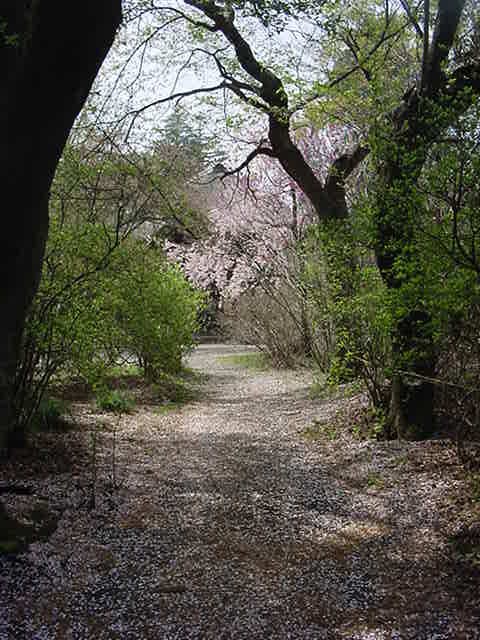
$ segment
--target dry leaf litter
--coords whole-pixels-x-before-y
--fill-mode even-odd
[[[165,414],[152,405],[137,406],[134,414],[120,417],[95,414],[91,405],[76,405],[78,429],[43,443],[43,460],[17,458],[0,472],[3,483],[23,481],[34,489],[32,495],[1,496],[9,513],[25,521],[42,510],[55,520],[54,531],[15,556],[0,558],[0,640],[148,640],[229,639],[474,640],[480,637],[479,571],[455,557],[450,540],[458,527],[473,517],[464,499],[465,474],[459,466],[451,444],[441,440],[424,443],[358,441],[344,430],[328,438],[308,438],[310,425],[331,425],[340,407],[363,399],[335,400],[310,399],[308,372],[253,372],[221,360],[221,356],[243,350],[235,346],[203,345],[190,358],[190,365],[206,374],[197,401]]]

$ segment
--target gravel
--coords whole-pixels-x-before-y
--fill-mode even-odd
[[[457,557],[450,541],[456,530],[472,517],[471,505],[465,503],[465,474],[458,465],[451,444],[442,440],[420,443],[359,441],[337,427],[334,438],[305,437],[312,425],[331,424],[339,408],[363,401],[361,397],[339,401],[311,399],[309,372],[245,370],[222,360],[222,356],[247,350],[241,347],[205,344],[192,354],[189,365],[205,373],[198,401],[164,414],[152,405],[139,406],[134,414],[118,418],[95,414],[91,406],[77,405],[78,430],[42,442],[43,462],[15,459],[0,472],[0,482],[24,481],[33,488],[33,495],[1,496],[9,513],[26,522],[40,505],[59,520],[55,532],[15,557],[0,557],[0,640],[93,640],[242,639],[480,640],[480,571]]]

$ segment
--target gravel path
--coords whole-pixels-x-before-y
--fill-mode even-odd
[[[26,521],[34,508],[56,514],[59,524],[48,540],[36,542],[16,558],[0,559],[0,639],[71,640],[264,639],[363,639],[473,640],[480,638],[479,573],[456,557],[450,540],[466,508],[462,501],[464,476],[449,445],[441,441],[420,444],[359,442],[347,435],[327,430],[329,437],[312,440],[308,435],[313,422],[330,425],[341,402],[311,400],[307,373],[252,372],[221,361],[221,357],[241,348],[212,345],[198,348],[189,364],[207,375],[201,386],[201,400],[167,414],[152,406],[141,407],[132,415],[114,419],[82,411],[83,429],[63,435],[68,464],[56,453],[34,467],[18,460],[0,474],[3,482],[22,477],[34,488],[33,496],[5,496],[6,508]],[[95,481],[95,502],[92,506],[92,477]]]

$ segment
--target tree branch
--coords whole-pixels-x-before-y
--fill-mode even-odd
[[[336,159],[331,167],[325,184],[325,188],[335,208],[338,212],[337,217],[346,217],[348,213],[346,201],[346,195],[345,182],[351,174],[365,158],[369,154],[370,150],[367,146],[358,145],[352,153],[345,154]]]
[[[217,85],[206,87],[202,87],[194,89],[188,91],[178,92],[151,102],[135,110],[128,112],[125,116],[125,118],[132,116],[132,119],[129,125],[124,141],[126,142],[138,117],[150,108],[175,100],[178,102],[185,98],[203,93],[208,93],[225,89],[228,84],[224,81],[223,81]]]
[[[423,39],[424,35],[422,30],[415,16],[412,11],[411,7],[409,5],[408,0],[400,0],[402,6],[410,22],[414,28],[419,38]]]
[[[190,15],[176,8],[169,6],[160,6],[154,8],[157,10],[169,11],[174,13],[188,22],[194,26],[207,30],[213,33],[218,31],[218,28],[214,25],[201,21],[196,20]]]
[[[253,159],[261,155],[265,155],[273,158],[277,158],[276,157],[272,149],[268,147],[263,146],[264,141],[262,141],[258,147],[248,154],[244,161],[242,161],[236,168],[229,170],[225,170],[221,175],[217,176],[222,180],[230,176],[236,175],[250,164]]]
[[[272,106],[279,108],[288,108],[288,103],[282,82],[279,78],[257,60],[250,46],[242,36],[229,17],[225,15],[223,8],[217,6],[213,0],[183,0],[189,5],[199,10],[211,20],[228,41],[234,47],[237,58],[241,66],[246,73],[259,82],[261,86],[261,97]]]
[[[425,67],[425,76],[422,94],[428,97],[434,97],[438,92],[444,80],[445,75],[443,69],[444,63],[447,61],[449,53],[452,47],[466,0],[439,0],[436,22],[431,45],[429,50]]]
[[[183,0],[188,4],[207,16],[233,47],[238,61],[243,70],[260,85],[258,88],[236,80],[224,69],[220,61],[216,59],[217,66],[221,75],[228,80],[218,87],[228,88],[244,101],[268,113],[270,148],[260,146],[250,154],[240,166],[224,175],[232,175],[246,167],[253,158],[262,153],[277,158],[284,170],[297,184],[313,205],[319,220],[343,217],[347,215],[344,181],[367,153],[365,148],[359,148],[354,153],[339,159],[332,169],[329,180],[323,185],[293,140],[290,134],[290,119],[292,114],[289,109],[288,98],[281,79],[259,61],[248,44],[233,23],[233,16],[225,14],[224,9],[212,0]],[[388,35],[389,15],[387,10],[385,28],[379,39],[371,49],[368,55],[372,56],[385,40],[389,39],[405,28],[405,25],[398,31]],[[264,104],[245,94],[245,90],[254,93],[267,104]]]

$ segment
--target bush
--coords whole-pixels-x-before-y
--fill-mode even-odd
[[[136,355],[145,376],[154,379],[162,372],[179,371],[183,354],[192,347],[203,297],[193,289],[177,269],[167,263],[160,253],[140,240],[129,240],[117,246],[113,232],[103,225],[84,223],[69,224],[54,217],[40,286],[26,324],[21,360],[17,371],[16,386],[17,425],[12,443],[21,444],[29,427],[36,419],[43,398],[53,377],[60,381],[74,377],[85,380],[92,389],[104,385],[109,369],[126,355]],[[106,405],[111,404],[114,410],[123,409],[123,400],[113,397]]]
[[[70,414],[68,405],[62,400],[48,396],[44,396],[41,400],[35,414],[32,419],[32,428],[39,431],[52,431],[59,432],[67,430],[71,424],[67,417]]]
[[[101,301],[102,284],[104,277],[102,270],[108,262],[108,256],[112,249],[112,237],[103,226],[95,224],[69,224],[53,215],[51,223],[49,240],[40,285],[29,314],[24,332],[21,355],[16,374],[15,399],[17,418],[15,441],[22,442],[29,426],[40,409],[43,398],[53,376],[61,378],[77,375],[92,384],[100,379],[107,366],[105,344],[110,338],[110,323]]]
[[[300,315],[296,298],[296,292],[278,282],[268,293],[259,287],[245,293],[226,310],[227,324],[229,333],[239,341],[254,345],[264,352],[275,366],[291,368],[296,366],[305,359],[305,349],[304,338],[299,327]]]
[[[178,373],[182,367],[182,357],[194,346],[194,337],[199,327],[199,319],[204,299],[203,295],[189,284],[179,268],[166,262],[165,258],[155,249],[146,247],[142,242],[131,240],[121,247],[114,264],[116,275],[112,280],[109,291],[106,295],[107,305],[111,306],[111,315],[114,319],[116,339],[124,352],[134,354],[147,379],[154,381],[163,373]]]
[[[327,381],[334,385],[361,378],[367,389],[373,404],[378,407],[384,407],[385,393],[391,366],[391,346],[390,342],[391,320],[390,301],[370,250],[357,239],[362,237],[361,221],[354,221],[358,228],[352,228],[344,223],[335,223],[326,228],[312,228],[305,242],[305,259],[304,280],[309,299],[312,330],[317,351],[322,353],[322,359],[316,358],[321,368],[327,375]]]
[[[132,398],[125,393],[118,390],[110,390],[105,388],[98,391],[96,397],[96,401],[99,408],[105,411],[121,414],[124,413],[131,413],[134,406],[134,402]]]

